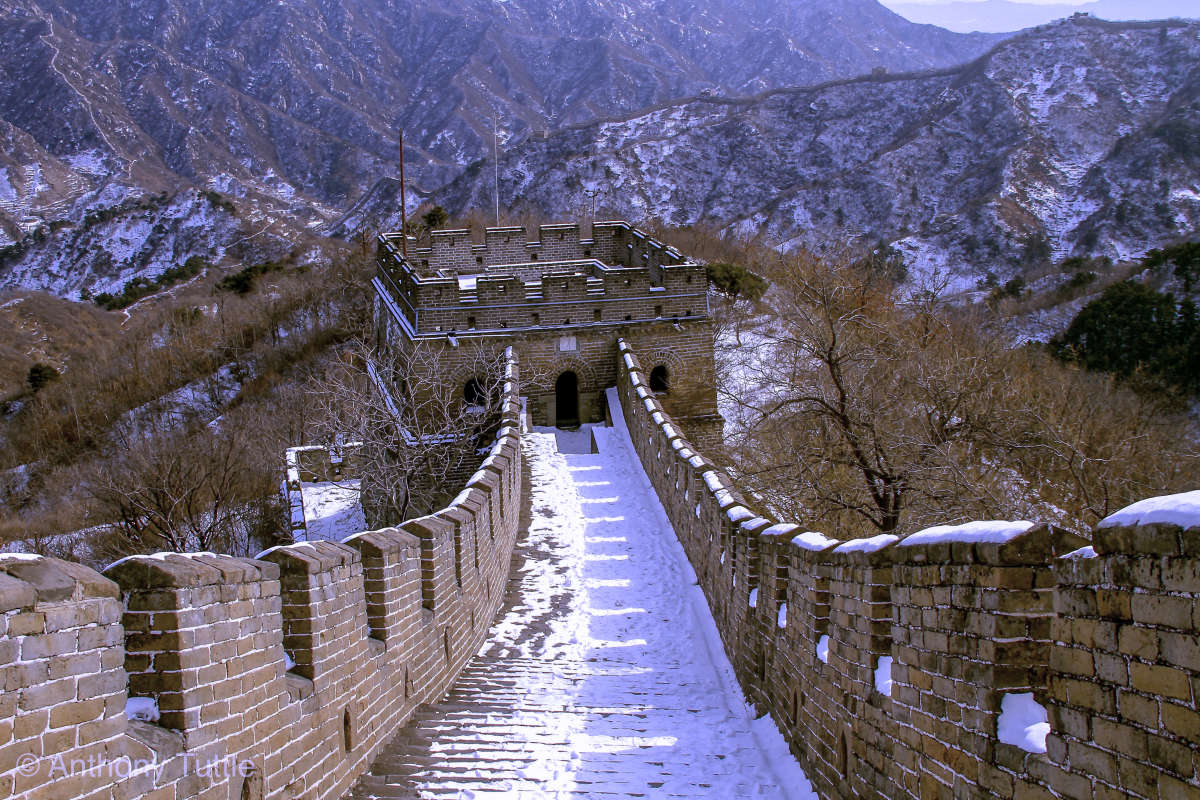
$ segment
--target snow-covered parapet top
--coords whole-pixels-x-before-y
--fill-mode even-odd
[[[1187,529],[1200,527],[1200,490],[1145,499],[1126,507],[1102,520],[1097,527],[1101,529],[1115,527],[1126,527],[1159,524],[1172,525]]]
[[[841,553],[874,553],[898,541],[901,537],[888,534],[882,534],[869,538],[850,540],[836,547],[834,552]]]
[[[1055,558],[1088,544],[1084,538],[1054,526],[1041,525],[1028,521],[987,520],[929,527],[902,538],[887,548],[895,551],[894,557],[904,561],[942,561],[947,560],[1001,564],[1050,564]]]
[[[1178,494],[1149,498],[1135,503],[1103,519],[1098,525],[1093,535],[1093,545],[1099,555],[1113,554],[1200,557],[1200,490]]]
[[[838,544],[839,540],[828,538],[824,534],[817,532],[810,531],[799,534],[792,538],[792,544],[804,550],[813,551],[824,551]]]
[[[960,543],[969,543],[1004,544],[1020,536],[1034,527],[1034,523],[1025,521],[978,521],[955,525],[946,525],[930,527],[904,538],[900,544],[905,547],[918,545]]]
[[[36,602],[54,602],[79,601],[88,598],[119,598],[117,585],[84,565],[39,555],[20,553],[0,553],[0,612],[32,607]]]
[[[700,479],[700,498],[689,497],[688,507],[701,519],[706,502],[715,502],[723,525],[731,525],[740,535],[771,537],[787,532],[796,546],[820,559],[885,562],[891,559],[921,561],[949,558],[948,547],[956,546],[954,558],[1002,563],[1049,563],[1056,556],[1081,547],[1086,541],[1065,531],[1027,521],[975,521],[929,527],[905,537],[891,532],[843,542],[812,531],[796,535],[797,525],[773,518],[750,506],[733,480],[692,448],[654,394],[647,387],[647,381],[634,348],[622,337],[616,341],[620,358],[619,369],[626,382],[629,420],[639,419],[634,440],[647,464],[671,467],[667,460],[673,455],[695,470],[692,477]],[[683,486],[676,477],[675,489]]]

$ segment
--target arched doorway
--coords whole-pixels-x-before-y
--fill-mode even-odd
[[[579,407],[578,376],[572,371],[566,371],[559,376],[555,384],[555,423],[558,428],[576,428],[580,425]]]
[[[653,368],[650,375],[650,388],[653,392],[658,393],[665,394],[669,392],[669,375],[668,368],[664,365],[658,365]]]

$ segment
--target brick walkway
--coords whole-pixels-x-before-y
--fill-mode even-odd
[[[376,798],[505,797],[512,798],[668,797],[777,798],[783,796],[759,747],[722,655],[712,658],[712,621],[699,616],[690,574],[667,521],[620,429],[596,429],[601,455],[560,455],[551,434],[531,434],[524,445],[532,477],[531,520],[518,552],[507,603],[482,650],[443,702],[421,708],[349,794],[353,800]]]

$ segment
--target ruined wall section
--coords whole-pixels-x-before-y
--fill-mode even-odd
[[[394,528],[360,533],[342,542],[308,542],[269,550],[253,560],[206,554],[164,554],[123,559],[100,574],[78,565],[37,557],[0,557],[0,657],[4,688],[0,704],[0,794],[18,799],[105,798],[337,800],[345,793],[419,704],[442,696],[481,643],[501,602],[518,528],[522,492],[520,385],[516,357],[508,351],[502,429],[481,467],[447,509]]]
[[[1200,798],[1200,642],[1198,638],[1200,526],[1131,524],[1120,515],[1096,531],[1093,553],[1082,539],[1059,529],[1027,523],[980,523],[844,542],[763,516],[732,482],[687,439],[653,392],[633,344],[618,340],[618,388],[630,437],[696,572],[741,685],[757,708],[771,713],[822,798]],[[1043,747],[1001,733],[1004,711],[1028,700],[1049,711]]]
[[[294,541],[308,540],[308,535],[302,483],[358,480],[361,476],[361,442],[351,442],[332,446],[319,445],[288,448],[285,453],[285,478],[282,493],[287,506],[289,531]]]

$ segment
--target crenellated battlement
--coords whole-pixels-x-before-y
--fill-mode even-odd
[[[1200,796],[1200,705],[1200,515],[1171,515],[1171,507],[1200,504],[1197,494],[1136,504],[1101,523],[1090,543],[1056,527],[1025,522],[988,522],[933,528],[904,537],[887,535],[844,542],[757,514],[733,482],[695,449],[659,403],[631,343],[618,341],[618,388],[632,441],[695,570],[741,684],[758,709],[770,712],[823,798],[1048,797],[1068,798]],[[1046,713],[1044,729],[1010,731],[1013,721],[1029,723],[1018,708]]]
[[[694,432],[713,430],[711,330],[660,321],[594,335],[557,333],[498,342],[506,360],[501,427],[485,459],[447,508],[393,528],[359,533],[340,542],[300,542],[246,559],[202,553],[137,556],[114,563],[102,575],[77,564],[34,556],[0,556],[0,794],[18,798],[329,800],[342,797],[419,705],[442,695],[479,647],[504,595],[522,504],[523,401],[542,402],[548,417],[590,414],[624,426],[686,552],[746,697],[776,721],[821,798],[1188,798],[1200,793],[1200,493],[1137,503],[1101,522],[1090,541],[1053,526],[1021,521],[976,522],[842,542],[770,516],[699,450]],[[582,293],[670,291],[689,264],[637,269],[584,259],[559,272],[537,273],[538,302],[571,304]],[[462,306],[533,290],[521,262],[473,275],[474,302],[462,277],[413,275],[415,290],[454,289]],[[355,445],[289,450],[287,484],[341,478],[355,470]],[[557,379],[552,395],[523,397],[516,348]],[[511,229],[490,229],[492,251],[527,258],[533,245]],[[381,343],[396,346],[397,338],[395,308],[380,308]],[[562,230],[564,247],[586,246],[571,226],[545,226],[539,245]],[[461,345],[446,333],[421,341],[453,353]],[[621,404],[601,407],[605,387],[616,384]],[[464,247],[445,232],[445,259]],[[469,373],[438,377],[466,382]]]
[[[401,257],[401,234],[397,232],[381,234],[380,242],[395,258],[408,261],[423,275],[481,273],[498,266],[545,264],[559,262],[595,260],[605,264],[645,268],[682,264],[686,260],[675,248],[658,241],[624,221],[594,222],[591,238],[582,238],[579,225],[573,223],[540,225],[536,241],[530,239],[526,228],[518,226],[485,228],[483,243],[475,242],[468,229],[447,229],[431,231],[429,247],[413,247],[410,259]]]
[[[415,361],[446,363],[450,381],[465,388],[477,352],[515,344],[532,375],[545,376],[542,385],[528,393],[529,414],[534,425],[574,425],[606,419],[604,391],[616,384],[613,357],[617,337],[636,339],[655,355],[665,399],[693,436],[712,442],[719,432],[714,378],[713,329],[709,316],[707,268],[624,222],[594,223],[591,238],[581,238],[579,225],[541,225],[533,242],[522,228],[488,228],[481,244],[473,241],[466,230],[433,231],[429,248],[410,247],[405,258],[400,234],[385,234],[379,238],[377,272],[374,278],[376,338],[379,348],[416,356]]]
[[[595,223],[592,239],[581,239],[578,224],[541,225],[538,241],[528,241],[524,228],[487,228],[483,245],[472,242],[468,230],[442,230],[431,232],[431,247],[411,249],[408,257],[403,256],[399,233],[380,235],[376,287],[413,336],[512,334],[524,331],[625,325],[663,320],[677,322],[707,318],[707,280],[704,267],[624,222]]]
[[[0,707],[0,795],[17,798],[291,798],[340,799],[417,706],[444,693],[480,645],[502,600],[518,526],[522,492],[520,383],[515,354],[509,350],[501,430],[481,466],[448,508],[393,528],[356,534],[341,542],[307,542],[274,548],[251,560],[203,553],[128,557],[100,574],[80,565],[34,556],[0,556],[0,654],[5,684]],[[328,452],[312,463],[297,453],[297,471],[328,467]]]

